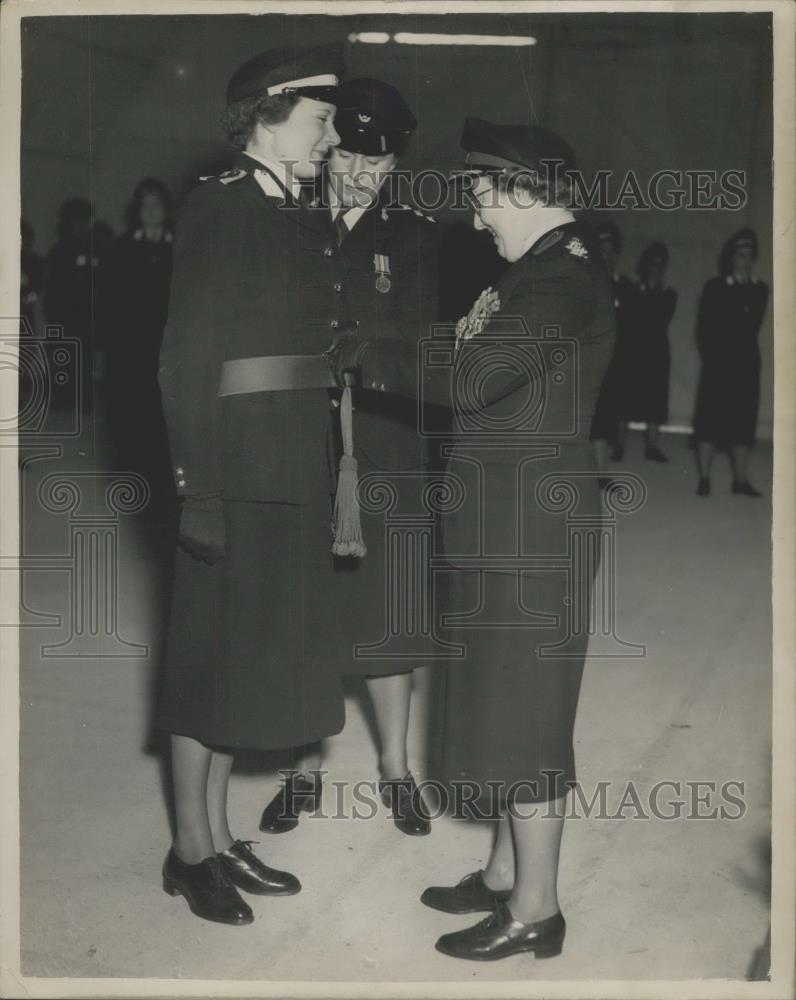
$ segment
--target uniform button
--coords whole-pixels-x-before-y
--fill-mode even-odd
[[[339,293],[343,290],[343,286],[341,282],[336,282],[333,287],[335,292]]]
[[[332,256],[334,252],[333,248],[329,247],[326,247],[323,251],[324,256],[328,257]]]
[[[177,482],[177,486],[181,488],[186,486],[186,481],[183,479],[178,479]]]
[[[379,387],[381,392],[385,390],[385,386],[383,382]]]
[[[178,476],[182,476],[184,473],[184,469],[181,467],[177,467],[175,471]]]
[[[337,319],[332,319],[329,324],[329,326],[333,329],[337,329],[339,325],[339,323]]]

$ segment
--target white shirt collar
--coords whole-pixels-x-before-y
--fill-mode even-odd
[[[343,210],[342,216],[345,224],[350,232],[362,216],[368,210],[360,206],[356,206],[351,208]],[[341,210],[332,207],[332,218],[335,219]]]
[[[301,188],[300,181],[291,173],[287,170],[284,164],[278,161],[274,161],[259,154],[246,150],[247,156],[263,164],[278,180],[293,197],[298,201]],[[256,171],[255,176],[266,194],[270,196],[281,196],[284,192],[274,190],[273,179]]]

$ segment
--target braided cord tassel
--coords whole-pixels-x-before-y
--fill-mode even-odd
[[[350,386],[343,389],[340,405],[340,415],[343,451],[340,461],[332,524],[334,536],[334,540],[331,551],[335,556],[351,556],[361,559],[367,552],[362,533],[359,504],[357,494],[358,477],[357,470],[357,461],[353,454],[352,403],[352,392]]]

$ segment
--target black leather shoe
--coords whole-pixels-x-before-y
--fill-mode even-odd
[[[696,492],[698,496],[709,496],[711,492],[711,484],[709,478],[705,477],[701,477]]]
[[[754,488],[748,480],[735,480],[732,484],[732,494],[744,495],[752,497],[760,497],[763,495],[755,488]]]
[[[264,809],[259,826],[261,831],[275,834],[289,832],[297,827],[300,812],[313,812],[320,806],[322,785],[320,775],[315,775],[311,780],[298,772],[286,777],[280,790]]]
[[[560,912],[546,919],[526,925],[514,919],[506,903],[499,902],[491,915],[472,927],[461,931],[443,935],[436,943],[437,950],[452,957],[478,961],[493,961],[524,952],[533,952],[536,958],[548,958],[557,956],[562,952],[566,926],[564,918]]]
[[[462,914],[474,912],[492,911],[496,902],[506,902],[511,895],[511,890],[492,890],[483,881],[483,871],[479,870],[463,877],[457,885],[452,887],[428,887],[420,897],[422,903],[434,909],[453,914]]]
[[[252,923],[254,918],[252,911],[229,880],[218,857],[209,857],[197,864],[188,864],[180,860],[172,849],[167,856],[163,866],[163,889],[171,896],[183,895],[192,913],[206,920],[233,925],[243,925]]]
[[[665,463],[669,461],[667,457],[658,446],[650,445],[645,448],[644,456],[646,460],[654,461],[660,463]]]
[[[259,895],[281,896],[297,894],[302,886],[298,879],[290,873],[273,869],[262,862],[251,849],[252,842],[237,840],[227,849],[217,855],[231,883],[244,891]]]
[[[431,830],[430,818],[426,810],[419,790],[412,775],[408,773],[403,779],[379,781],[379,790],[383,802],[392,812],[395,825],[402,833],[412,836],[420,836],[429,834]]]

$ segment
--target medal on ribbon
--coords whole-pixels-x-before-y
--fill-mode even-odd
[[[385,254],[376,253],[374,256],[374,269],[377,275],[375,283],[376,290],[382,293],[386,293],[391,289],[389,257]]]

